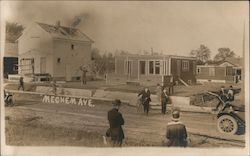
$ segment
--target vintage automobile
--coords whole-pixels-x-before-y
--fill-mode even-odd
[[[217,126],[218,130],[222,133],[231,134],[241,134],[245,133],[245,109],[244,105],[237,104],[233,102],[224,102],[218,94],[213,92],[208,92],[210,99],[213,99],[213,103],[214,101],[217,107],[218,105],[218,109],[214,109],[213,112],[214,113],[217,115]]]

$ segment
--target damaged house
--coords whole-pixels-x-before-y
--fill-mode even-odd
[[[70,81],[79,80],[81,75],[80,66],[84,65],[87,66],[91,64],[91,46],[93,42],[87,35],[83,33],[78,29],[70,27],[61,26],[59,21],[56,25],[51,25],[43,23],[36,22],[29,27],[25,29],[22,36],[18,40],[18,47],[19,69],[19,74],[24,75],[44,74],[48,74],[57,80],[63,80]]]

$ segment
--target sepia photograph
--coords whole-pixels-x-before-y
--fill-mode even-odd
[[[212,153],[219,155],[249,155],[249,30],[249,1],[244,1],[1,1],[1,138],[1,156],[22,155],[103,155],[159,155],[177,153],[184,155],[208,155]],[[34,147],[36,152],[31,153]]]

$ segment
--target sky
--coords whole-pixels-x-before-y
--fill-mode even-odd
[[[95,42],[93,46],[101,51],[114,52],[117,50],[123,50],[132,53],[141,53],[144,51],[151,51],[151,47],[154,52],[161,52],[166,54],[189,55],[190,51],[197,48],[202,44],[206,45],[212,52],[212,57],[218,52],[218,48],[227,47],[234,51],[237,55],[242,56],[243,25],[245,20],[246,33],[249,34],[249,13],[248,2],[241,1],[237,2],[223,1],[219,2],[211,1],[191,1],[187,2],[169,1],[158,1],[154,2],[146,1],[132,1],[128,2],[124,1],[74,1],[76,2],[68,1],[46,1],[42,2],[36,1],[5,1],[2,5],[5,20],[19,23],[27,27],[33,22],[42,22],[50,24],[54,24],[60,19],[61,25],[70,26],[76,17],[81,17],[81,21],[76,27],[93,39]],[[247,44],[249,37],[247,36]]]

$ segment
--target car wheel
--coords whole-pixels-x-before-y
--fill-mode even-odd
[[[223,115],[219,117],[217,122],[217,126],[218,130],[222,133],[231,134],[235,134],[238,130],[238,125],[236,119],[229,115]]]

